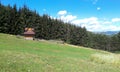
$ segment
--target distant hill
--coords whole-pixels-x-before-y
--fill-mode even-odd
[[[116,34],[120,31],[108,31],[104,32],[98,32],[101,34],[112,35]]]

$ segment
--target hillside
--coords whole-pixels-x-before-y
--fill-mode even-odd
[[[12,35],[4,34],[0,33],[0,72],[120,72],[120,63],[119,54],[113,54],[108,52],[96,50],[88,48],[80,47],[67,44],[62,44],[52,43],[48,41],[33,41],[25,40],[21,38],[17,38],[16,36]]]
[[[40,15],[42,14],[39,14],[35,11],[32,10],[25,6],[19,8],[18,9],[16,5],[10,6],[2,5],[0,2],[0,10],[1,8],[0,17],[0,33],[10,34],[15,35],[23,35],[23,32],[24,34],[26,28],[32,28],[34,30],[35,34],[35,38],[49,40],[61,40],[65,42],[70,44],[75,45],[86,47],[90,47],[90,48],[103,50],[107,51],[111,51],[111,52],[115,51],[119,51],[120,49],[120,32],[119,32],[116,34],[110,36],[106,34],[108,33],[112,34],[112,32],[98,33],[98,32],[96,33],[88,31],[85,27],[82,27],[78,25],[74,24],[71,23],[73,22],[65,22],[60,19],[56,18],[58,19],[53,18],[50,16],[46,14]]]

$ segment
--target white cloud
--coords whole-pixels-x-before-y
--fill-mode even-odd
[[[64,21],[65,22],[70,22],[78,17],[76,16],[72,16],[74,15],[68,14],[69,13],[65,10],[61,10],[63,11],[60,11],[57,13],[59,17],[58,19],[60,19]]]
[[[101,10],[101,8],[99,7],[97,7],[97,10]]]
[[[102,24],[106,24],[107,25],[112,24],[112,22],[108,21],[103,21]]]
[[[113,17],[112,22],[120,22],[120,18],[114,18]]]
[[[80,19],[72,21],[72,23],[77,24],[98,24],[98,18],[94,17],[92,17],[88,18]]]
[[[76,16],[70,15],[64,15],[60,16],[60,19],[66,22],[69,22],[77,18]]]
[[[87,18],[83,18],[79,19],[77,16],[70,14],[65,10],[63,11],[59,11],[57,14],[59,15],[58,19],[60,19],[64,21],[65,22],[71,22],[73,24],[78,25],[76,26],[87,27],[85,28],[89,31],[96,32],[101,31],[99,32],[104,31],[113,31],[120,30],[120,25],[116,24],[116,23],[120,22],[120,18],[112,18],[111,20],[109,19],[103,18],[91,17]]]
[[[73,19],[72,23],[78,26],[85,27],[87,27],[85,28],[89,31],[97,32],[102,31],[113,31],[120,30],[120,27],[115,25],[114,22],[107,20],[103,19],[105,18],[101,19],[100,19],[96,17],[89,17],[91,18],[87,18],[74,20]]]
[[[96,4],[98,1],[99,0],[92,0],[93,4]]]
[[[86,30],[93,31],[97,31],[101,30],[102,26],[101,26],[100,22],[99,22],[97,17],[91,17],[89,18],[80,19],[76,20],[73,20],[72,23],[78,26],[85,27],[88,29]]]
[[[58,15],[63,15],[67,14],[67,11],[66,10],[62,10],[58,12]]]
[[[107,28],[112,31],[120,30],[120,27],[115,26],[111,25]]]

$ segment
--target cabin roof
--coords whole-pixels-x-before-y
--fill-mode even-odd
[[[26,31],[28,32],[24,32],[24,34],[36,34],[32,31]]]
[[[35,33],[33,28],[25,28],[24,36],[26,34],[30,34],[34,35]]]

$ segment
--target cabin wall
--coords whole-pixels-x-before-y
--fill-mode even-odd
[[[35,38],[31,37],[25,37],[26,40],[33,40]]]
[[[34,39],[33,36],[35,35],[24,35],[25,39],[28,40],[33,40]]]

